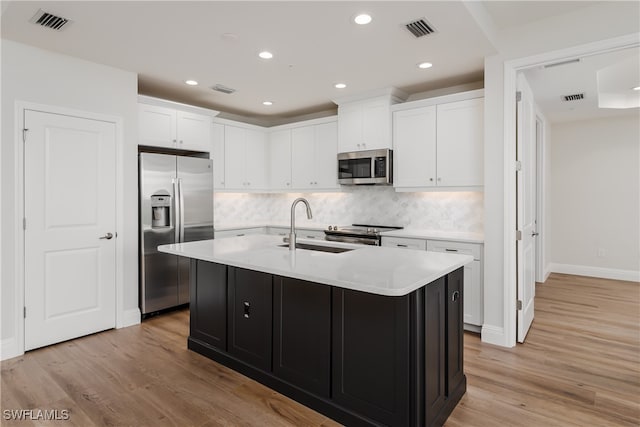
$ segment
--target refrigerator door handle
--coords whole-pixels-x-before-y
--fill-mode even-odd
[[[180,233],[179,229],[180,219],[180,205],[179,201],[180,194],[180,190],[176,179],[172,179],[173,189],[173,202],[174,206],[173,213],[174,237],[175,236],[174,240],[175,244],[180,242]]]
[[[180,203],[179,212],[179,237],[181,244],[184,240],[184,197],[182,185],[182,179],[178,177],[179,205]]]

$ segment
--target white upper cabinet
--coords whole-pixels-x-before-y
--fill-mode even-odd
[[[460,188],[483,186],[483,98],[464,99],[459,101],[447,102],[444,96],[440,103],[410,108],[405,105],[393,111],[394,177],[394,185],[397,189],[436,188]]]
[[[436,175],[436,106],[420,108],[395,112],[393,118],[394,166],[394,187],[419,187],[427,185],[435,185]]]
[[[483,186],[483,164],[484,152],[483,148],[484,116],[484,98],[473,99],[437,105],[437,138],[438,148],[437,152],[438,178],[438,185],[447,186]]]
[[[269,149],[270,163],[269,161],[270,188],[275,189],[287,189],[291,188],[292,175],[291,164],[291,136],[292,130],[286,129],[270,133],[269,138]]]
[[[292,187],[296,190],[330,190],[338,188],[337,179],[337,126],[336,122],[325,123],[301,127],[292,129],[292,137],[291,141],[292,151]]]
[[[209,157],[213,160],[214,189],[225,189],[225,157],[224,153],[225,133],[225,126],[218,123],[212,123],[212,150]]]
[[[224,133],[225,133],[224,151],[225,165],[224,169],[225,177],[224,183],[226,190],[238,190],[242,191],[263,190],[267,188],[266,157],[267,146],[266,135],[264,131],[229,125],[225,125]]]
[[[212,150],[211,139],[211,128],[212,118],[219,112],[185,105],[148,97],[140,96],[138,107],[139,135],[138,144],[150,146],[208,152]]]
[[[406,94],[394,88],[389,88],[370,94],[370,97],[344,98],[333,101],[339,105],[338,112],[338,152],[359,151],[392,148],[391,105],[405,98]]]

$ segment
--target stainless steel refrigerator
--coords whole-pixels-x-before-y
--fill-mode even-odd
[[[139,153],[139,161],[140,275],[140,306],[143,316],[161,310],[189,302],[189,259],[157,252],[158,245],[209,239],[213,239],[213,170],[212,161],[208,159],[167,154],[147,153]]]

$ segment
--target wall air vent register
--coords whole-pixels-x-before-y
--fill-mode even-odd
[[[72,22],[71,20],[49,13],[41,9],[39,9],[35,15],[28,22],[47,28],[57,31],[61,31],[66,26]]]

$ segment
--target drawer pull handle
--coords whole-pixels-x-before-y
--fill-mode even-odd
[[[456,249],[447,249],[449,248],[445,249],[447,252],[458,252],[458,250]]]
[[[402,247],[406,248],[409,246],[405,244],[397,244],[398,247]]]
[[[249,318],[250,316],[250,303],[246,301],[243,303],[244,311],[244,318]]]
[[[452,299],[451,297],[452,302],[456,302],[459,298],[460,294],[460,292],[456,290],[452,294]]]
[[[243,233],[239,233],[241,234],[237,234],[236,236],[241,237],[241,236],[245,236],[245,234]]]

